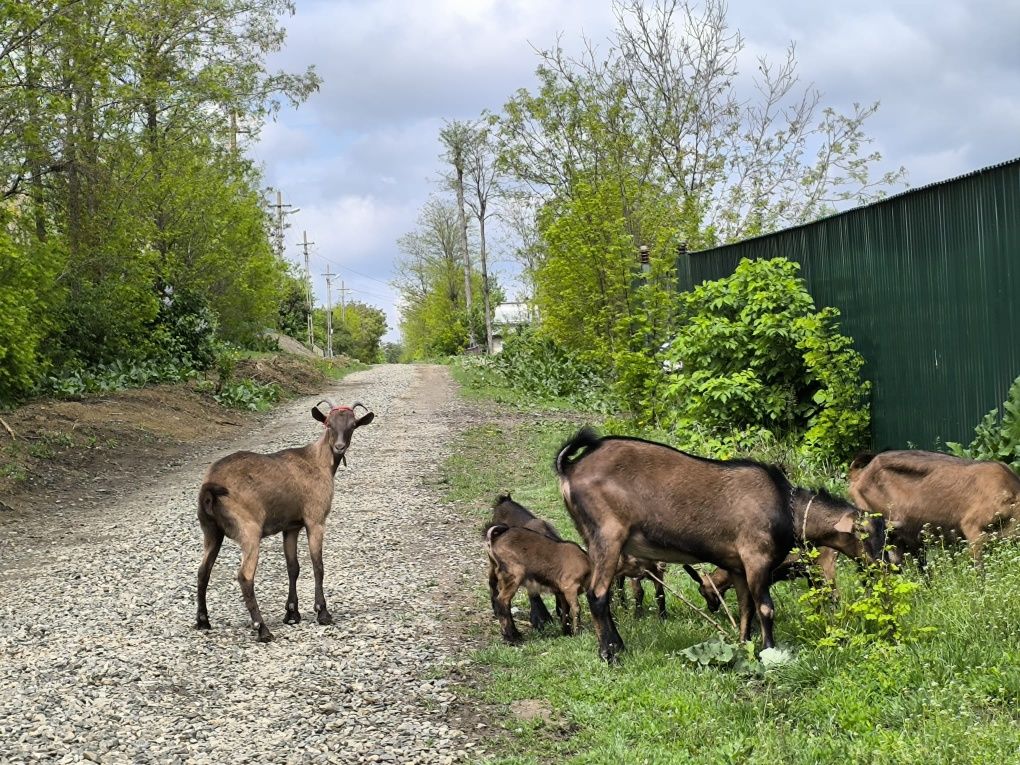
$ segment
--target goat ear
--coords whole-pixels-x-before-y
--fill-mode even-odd
[[[327,418],[317,407],[313,407],[311,411],[314,419],[319,422],[325,422]]]
[[[688,564],[683,564],[683,568],[688,575],[698,584],[702,584],[702,578],[698,571]]]
[[[373,421],[374,417],[374,413],[370,411],[364,415],[356,420],[355,427],[358,427],[369,424]]]
[[[853,531],[854,527],[854,516],[850,513],[845,513],[834,525],[835,530],[844,533],[849,533]]]

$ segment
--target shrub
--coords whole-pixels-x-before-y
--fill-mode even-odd
[[[211,367],[216,360],[219,350],[216,338],[218,319],[205,298],[196,292],[181,289],[162,301],[152,334],[151,353],[157,358],[182,367],[201,370]]]
[[[967,448],[958,443],[952,442],[946,444],[952,453],[958,456],[984,460],[998,460],[1009,464],[1014,471],[1020,472],[1020,376],[1012,384],[1003,403],[1001,411],[997,408],[990,411],[975,428],[975,437]]]
[[[678,332],[662,355],[666,378],[654,395],[660,403],[660,422],[675,431],[706,430],[740,449],[766,432],[778,437],[802,437],[807,450],[818,455],[838,459],[847,458],[864,444],[869,428],[868,394],[871,386],[859,378],[864,361],[838,329],[838,311],[832,307],[818,311],[798,274],[799,265],[784,259],[752,261],[744,259],[730,277],[703,284],[680,297]]]
[[[486,374],[494,378],[491,382],[540,399],[563,399],[573,405],[593,411],[609,411],[612,407],[612,399],[606,371],[576,354],[568,352],[551,340],[530,329],[523,329],[510,335],[505,339],[502,352],[490,357],[485,357],[476,362]]]

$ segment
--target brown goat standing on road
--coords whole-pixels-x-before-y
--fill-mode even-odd
[[[196,628],[211,629],[205,600],[209,577],[225,536],[235,540],[241,546],[242,556],[237,576],[243,597],[260,642],[268,642],[274,639],[262,616],[255,597],[254,582],[261,538],[282,532],[289,579],[289,593],[284,623],[300,622],[296,588],[298,574],[297,541],[301,528],[305,528],[315,579],[315,608],[318,622],[324,625],[332,623],[323,591],[322,545],[326,519],[331,509],[334,490],[334,475],[348,448],[354,429],[372,422],[374,414],[370,411],[358,418],[353,408],[365,406],[356,402],[353,407],[333,406],[325,416],[316,406],[311,410],[313,418],[325,425],[323,436],[311,444],[267,454],[240,451],[217,460],[207,472],[198,497],[198,517],[204,536],[204,555],[198,571],[197,609]]]
[[[792,503],[795,532],[799,544],[808,543],[820,548],[818,563],[824,577],[830,582],[834,580],[837,552],[858,561],[874,561],[881,558],[886,539],[886,526],[884,518],[870,514],[822,489],[795,488]],[[709,574],[701,574],[686,564],[685,569],[698,585],[709,610],[716,612],[720,606],[720,599],[733,585],[731,576],[723,569],[717,569]],[[773,583],[810,575],[810,569],[798,555],[790,555],[772,574]]]
[[[516,645],[522,639],[512,617],[511,600],[522,585],[530,592],[549,591],[555,595],[564,635],[576,634],[580,627],[578,597],[589,585],[591,570],[588,555],[574,542],[552,540],[545,535],[524,527],[511,528],[497,523],[486,530],[486,549],[496,579],[490,582],[495,613],[500,623],[504,641]]]
[[[741,640],[748,640],[754,610],[760,618],[764,648],[773,647],[773,604],[769,594],[771,572],[783,561],[795,542],[789,483],[779,469],[750,461],[718,461],[693,456],[662,444],[632,438],[600,437],[585,427],[561,449],[554,463],[565,504],[580,534],[587,540],[593,569],[591,584],[587,594],[597,633],[601,657],[612,662],[624,646],[610,612],[611,587],[621,553],[654,560],[683,563],[710,562],[731,572],[739,595]],[[570,456],[583,449],[581,456]]]
[[[974,561],[980,564],[981,551],[989,533],[997,533],[1006,536],[1017,533],[1020,520],[1020,477],[1001,462],[971,460],[945,454],[915,450],[900,450],[857,456],[849,469],[849,496],[858,506],[883,515],[890,525],[890,540],[897,549],[893,562],[899,564],[904,553],[912,553],[923,571],[925,564],[923,533],[925,527],[951,541],[962,538],[969,542]]]

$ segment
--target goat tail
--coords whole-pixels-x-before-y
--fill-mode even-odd
[[[591,428],[586,426],[577,432],[570,440],[565,443],[557,455],[555,462],[555,469],[558,476],[565,478],[569,468],[585,455],[578,456],[574,459],[569,458],[580,450],[585,449],[585,454],[595,450],[602,444],[602,440]]]
[[[491,552],[491,547],[495,540],[510,529],[506,524],[493,524],[485,530],[486,548]]]
[[[228,489],[220,484],[205,482],[201,487],[199,493],[199,510],[207,516],[211,518],[213,515],[212,510],[218,498],[229,495]]]

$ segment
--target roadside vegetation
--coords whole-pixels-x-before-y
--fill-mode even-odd
[[[104,0],[9,0],[0,13],[0,305],[0,410],[34,395],[72,397],[163,382],[179,382],[221,368],[236,351],[273,351],[264,331],[272,328],[302,339],[307,327],[306,284],[282,255],[284,233],[270,214],[261,169],[243,153],[284,102],[299,105],[320,86],[316,72],[271,71],[266,60],[285,43],[282,17],[295,11],[290,0],[170,0],[158,4]],[[381,310],[356,302],[334,316],[336,351],[372,362],[381,360],[380,338],[387,328]],[[277,394],[251,383],[222,382],[214,393],[231,406],[261,406]]]

